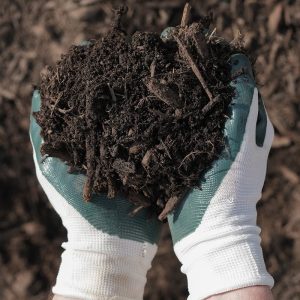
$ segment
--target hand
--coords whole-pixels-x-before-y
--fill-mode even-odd
[[[127,216],[133,207],[127,200],[120,198],[108,199],[103,195],[94,196],[90,203],[85,203],[82,196],[83,187],[85,180],[85,175],[68,174],[66,165],[58,159],[50,157],[42,159],[40,152],[42,141],[40,134],[40,128],[31,115],[30,134],[34,155],[33,155],[38,179],[55,210],[59,214],[68,233],[68,241],[61,246],[65,249],[62,255],[62,260],[53,293],[66,297],[72,297],[86,300],[103,299],[142,299],[144,287],[146,280],[146,274],[157,249],[160,223],[154,218],[147,220],[145,212],[141,212],[134,217]],[[40,107],[40,97],[39,92],[35,90],[32,101],[32,111],[38,111]]]
[[[243,69],[246,73],[239,76],[230,83],[235,89],[235,96],[229,108],[230,114],[225,126],[225,134],[227,141],[227,146],[219,158],[201,180],[202,190],[193,189],[176,209],[168,216],[175,252],[182,264],[182,270],[187,276],[190,295],[189,299],[203,299],[212,295],[248,286],[263,285],[273,286],[273,280],[266,270],[260,245],[259,229],[256,225],[256,204],[260,197],[266,173],[267,159],[274,133],[260,96],[255,84],[250,63],[243,54],[235,54],[230,59],[232,75],[237,74]]]

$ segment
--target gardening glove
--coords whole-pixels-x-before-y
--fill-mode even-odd
[[[156,243],[159,235],[159,222],[154,218],[147,220],[145,212],[141,212],[134,217],[127,216],[133,207],[128,201],[122,198],[108,199],[103,195],[94,196],[88,204],[84,202],[82,194],[85,179],[84,175],[69,174],[66,165],[57,158],[42,158],[40,152],[42,141],[40,134],[40,128],[31,114],[30,134],[33,150],[37,177],[40,183],[54,208],[60,216],[68,234],[68,241],[62,244],[64,251],[62,255],[59,271],[53,293],[57,295],[87,300],[126,299],[142,299],[147,272],[157,249]],[[40,107],[40,97],[39,92],[35,90],[32,101],[32,112],[38,111]]]
[[[272,125],[267,115],[261,98],[255,84],[249,60],[243,54],[236,54],[230,57],[231,74],[234,79],[231,84],[235,91],[235,96],[229,108],[229,117],[225,126],[225,134],[227,145],[219,158],[206,173],[201,180],[201,190],[193,189],[175,210],[168,216],[175,252],[182,265],[181,271],[187,275],[189,294],[189,300],[196,300],[203,299],[216,294],[244,287],[259,285],[273,286],[273,280],[266,270],[260,243],[260,229],[256,224],[256,204],[260,197],[266,173],[266,164],[274,133]]]

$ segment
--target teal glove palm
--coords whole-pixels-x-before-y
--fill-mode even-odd
[[[266,164],[273,137],[273,128],[268,118],[262,101],[256,88],[249,60],[243,54],[235,54],[230,59],[232,75],[239,74],[231,83],[235,90],[235,96],[230,106],[230,116],[225,126],[225,134],[227,141],[227,146],[219,158],[201,180],[202,190],[194,189],[189,193],[184,201],[168,216],[175,252],[182,264],[182,270],[187,276],[190,295],[190,299],[203,299],[214,294],[252,285],[273,285],[273,280],[266,270],[260,245],[259,229],[256,225],[256,203],[260,198],[266,172]]]
[[[103,195],[94,196],[90,203],[85,203],[82,196],[83,187],[85,180],[85,175],[68,174],[66,165],[58,159],[50,157],[42,159],[40,152],[42,141],[40,134],[40,128],[31,115],[30,135],[33,148],[35,165],[38,179],[53,206],[62,219],[63,224],[66,228],[68,233],[68,241],[62,245],[66,249],[62,255],[62,260],[56,284],[52,291],[58,295],[88,299],[112,299],[142,299],[143,291],[146,280],[146,272],[150,267],[157,248],[156,244],[159,236],[160,223],[153,218],[147,221],[146,212],[141,212],[133,218],[128,215],[133,207],[127,200],[121,198],[113,199],[108,199]],[[40,97],[39,92],[35,90],[32,101],[32,112],[40,110]]]

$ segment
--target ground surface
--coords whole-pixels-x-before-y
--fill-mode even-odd
[[[112,8],[118,5],[120,1],[74,0],[33,1],[15,0],[1,0],[0,8],[0,199],[0,299],[47,299],[49,289],[54,282],[59,263],[60,245],[66,236],[59,219],[52,209],[38,184],[34,174],[31,150],[28,135],[30,100],[33,83],[38,83],[39,73],[46,64],[51,64],[72,44],[102,34],[108,30],[112,14]],[[268,111],[276,131],[276,135],[270,158],[266,184],[263,193],[262,201],[258,205],[259,222],[262,228],[262,242],[268,269],[277,281],[274,290],[275,299],[292,300],[300,299],[300,165],[298,158],[300,151],[300,81],[300,42],[300,1],[265,1],[245,0],[213,1],[192,1],[195,14],[207,13],[208,9],[213,9],[216,16],[217,30],[230,38],[240,30],[245,34],[246,46],[257,53],[257,76]],[[157,256],[148,275],[149,279],[145,293],[145,299],[185,299],[187,295],[186,282],[179,269],[180,265],[172,252],[168,229],[165,227]],[[129,1],[129,16],[127,24],[128,31],[143,30],[161,30],[167,25],[177,24],[180,17],[184,1],[171,0],[167,1]]]

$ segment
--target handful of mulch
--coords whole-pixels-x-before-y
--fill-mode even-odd
[[[181,25],[168,30],[162,40],[159,33],[137,32],[129,37],[121,28],[121,17],[125,11],[124,7],[118,10],[116,19],[110,32],[100,40],[89,41],[86,45],[72,46],[67,54],[63,55],[54,67],[49,67],[43,76],[40,88],[41,100],[41,110],[34,115],[41,128],[41,134],[44,140],[41,150],[41,154],[59,158],[70,166],[70,172],[80,172],[87,175],[83,193],[84,200],[89,201],[93,193],[106,193],[110,199],[118,194],[123,195],[135,205],[134,214],[146,206],[163,220],[167,215],[192,187],[200,187],[200,178],[225,147],[225,140],[223,131],[228,107],[234,94],[234,90],[230,85],[230,71],[228,60],[231,55],[242,51],[240,44],[229,43],[215,35],[215,31],[209,31],[212,17],[202,17],[199,22],[188,25],[190,7],[187,3],[183,15]]]

